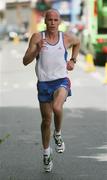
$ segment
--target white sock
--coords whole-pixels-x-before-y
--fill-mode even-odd
[[[61,135],[61,129],[58,133],[55,129],[55,135]]]
[[[47,149],[43,149],[43,154],[46,155],[50,155],[50,145]]]

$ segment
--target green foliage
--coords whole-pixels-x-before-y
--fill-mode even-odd
[[[36,5],[36,9],[40,11],[45,11],[49,9],[50,9],[50,4],[43,2],[37,2]]]

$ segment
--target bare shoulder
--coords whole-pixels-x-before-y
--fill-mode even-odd
[[[80,44],[80,40],[75,34],[66,32],[65,34],[64,32],[64,42],[66,46],[77,45],[75,44]]]
[[[36,43],[36,44],[40,42],[41,38],[42,38],[41,33],[33,33],[30,39],[30,43]]]

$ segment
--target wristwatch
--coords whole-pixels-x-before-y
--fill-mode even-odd
[[[70,61],[74,61],[72,62],[76,63],[76,58],[71,58]]]

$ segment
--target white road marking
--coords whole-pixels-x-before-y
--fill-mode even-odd
[[[98,153],[98,154],[91,156],[78,156],[78,158],[83,158],[92,159],[96,159],[97,161],[101,161],[106,162],[107,160],[107,153]],[[103,150],[107,150],[107,144],[104,144],[104,145],[97,147],[92,147],[87,149],[93,149],[91,150],[95,149],[98,150],[96,149]],[[105,143],[107,143],[106,141]]]
[[[98,161],[103,162],[107,162],[107,153],[102,153],[104,154],[98,154],[95,156],[78,156],[78,158],[83,158],[92,159],[96,159]]]
[[[96,149],[107,150],[107,145],[105,145],[98,147],[93,147],[87,149]]]
[[[96,148],[99,149],[106,149],[107,151],[107,145],[103,145],[103,146]]]

